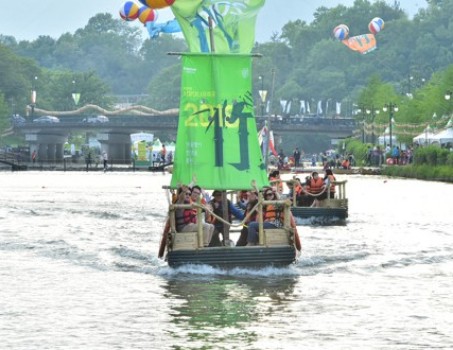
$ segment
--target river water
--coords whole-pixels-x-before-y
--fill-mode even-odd
[[[297,264],[284,269],[238,270],[226,271],[207,267],[171,269],[156,257],[166,212],[167,200],[161,187],[169,183],[170,175],[153,173],[3,172],[0,176],[0,336],[2,349],[325,349],[452,349],[453,293],[453,185],[449,184],[357,175],[337,178],[348,179],[347,192],[350,202],[349,219],[346,226],[299,226],[303,251]]]

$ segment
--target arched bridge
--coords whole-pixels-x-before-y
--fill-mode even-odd
[[[143,106],[136,106],[121,110],[108,111],[96,106],[85,106],[75,111],[67,111],[59,112],[34,109],[35,114],[31,117],[15,121],[14,126],[14,132],[23,134],[30,145],[30,152],[36,151],[40,160],[52,160],[61,161],[63,157],[63,145],[67,141],[69,134],[79,131],[96,133],[97,140],[101,143],[103,150],[107,152],[113,161],[129,163],[131,159],[131,146],[130,135],[139,132],[147,132],[172,131],[176,133],[178,126],[178,109],[171,109],[164,111],[159,111]],[[355,120],[351,118],[325,118],[309,115],[311,116],[256,116],[257,126],[260,130],[267,120],[274,133],[323,134],[333,137],[341,138],[351,136],[356,126]],[[48,115],[54,116],[49,118]]]
[[[58,117],[61,122],[55,123],[50,122],[39,123],[34,121],[38,116],[29,119],[25,122],[15,124],[15,130],[24,133],[40,130],[48,132],[65,133],[77,131],[93,131],[119,133],[117,132],[130,133],[142,131],[177,131],[179,109],[171,109],[164,111],[159,111],[143,106],[135,106],[119,111],[108,111],[95,106],[85,106],[91,108],[91,113],[96,112],[108,117],[103,120],[87,117],[84,107],[76,111],[54,112],[35,109],[41,115],[53,115]],[[256,116],[257,127],[261,128],[265,121],[269,122],[273,131],[277,133],[320,133],[327,134],[332,137],[346,137],[352,135],[356,125],[355,119],[342,117],[326,118],[312,115],[306,116],[265,116]]]

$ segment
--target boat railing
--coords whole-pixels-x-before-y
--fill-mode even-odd
[[[327,191],[327,198],[323,201],[325,206],[330,206],[335,203],[340,206],[347,205],[346,186],[347,180],[329,182],[331,181],[329,179],[321,192],[313,193],[306,189],[304,189],[304,194],[315,198],[320,196]],[[290,191],[292,202],[296,207],[297,199],[296,201],[297,194],[293,189],[297,182],[302,186],[303,185],[298,179],[294,178],[289,180],[275,180],[271,182],[274,184],[280,183],[286,185]],[[335,185],[336,193],[336,197],[331,197],[331,191],[329,191],[331,184]]]
[[[259,226],[259,245],[267,245],[290,244],[294,243],[295,228],[295,223],[290,210],[291,203],[288,199],[282,200],[276,200],[268,201],[264,200],[260,192],[257,204],[247,214],[242,221],[238,222],[230,223],[214,213],[209,206],[201,204],[201,201],[192,203],[178,204],[179,203],[170,204],[169,209],[170,235],[168,235],[168,240],[167,244],[169,249],[173,249],[176,240],[183,240],[182,245],[178,244],[179,248],[203,248],[203,225],[206,213],[220,222],[231,227],[240,227],[245,225],[253,214],[257,211],[257,215]],[[185,209],[196,210],[197,221],[196,242],[190,241],[190,235],[194,236],[194,232],[183,232],[183,235],[178,235],[176,228],[176,211]],[[272,205],[283,209],[283,223],[282,227],[276,228],[271,230],[263,228],[263,207],[266,205]]]

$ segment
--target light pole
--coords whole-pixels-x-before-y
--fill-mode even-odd
[[[264,90],[264,77],[260,75],[259,78],[259,79],[261,83],[261,87],[259,91],[259,93],[261,101],[261,117],[263,117],[264,116],[265,104],[267,96],[267,90]]]
[[[36,107],[36,100],[37,96],[36,89],[36,82],[38,78],[37,76],[34,76],[34,78],[32,81],[31,98],[31,117],[33,120],[35,105]]]
[[[394,112],[398,112],[398,107],[397,105],[393,103],[389,103],[389,104],[384,105],[383,110],[385,112],[389,111],[389,130],[390,142],[389,140],[390,145],[390,149],[392,149],[392,132],[393,116]],[[385,139],[385,134],[384,136],[384,141]]]
[[[449,90],[445,93],[444,97],[447,102],[451,102],[449,104],[449,109],[448,107],[447,111],[450,112],[450,108],[453,95],[453,92]]]
[[[72,82],[73,89],[72,90],[72,98],[76,106],[78,105],[80,98],[80,93],[78,92],[76,92],[76,82],[74,79]]]
[[[371,138],[373,146],[375,143],[374,124],[374,120],[376,116],[376,115],[380,113],[380,110],[373,107],[370,108],[372,109],[367,109],[366,112],[368,115],[371,114]]]
[[[365,143],[365,115],[367,108],[363,106],[359,106],[358,110],[356,111],[359,112],[361,115],[361,133],[362,143]]]

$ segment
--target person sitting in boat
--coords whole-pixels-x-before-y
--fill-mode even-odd
[[[238,192],[236,198],[236,206],[240,209],[245,211],[249,200],[249,191],[245,190],[242,190]]]
[[[245,209],[244,218],[246,218],[250,213],[250,215],[246,220],[242,229],[239,237],[237,243],[236,241],[236,246],[243,246],[247,245],[248,229],[248,225],[252,222],[257,222],[257,216],[258,212],[255,207],[258,202],[258,193],[255,189],[251,191],[248,191],[248,199],[247,204]]]
[[[319,177],[319,173],[315,171],[314,170],[310,179],[309,184],[307,187],[307,192],[314,198],[313,202],[311,206],[314,207],[319,207],[319,202],[327,198],[327,196],[326,187],[323,179]]]
[[[283,216],[282,218],[283,211],[277,206],[273,204],[268,204],[263,207],[263,229],[271,229],[283,227]],[[248,225],[247,246],[253,246],[258,244],[259,240],[259,221],[253,221]],[[278,194],[270,188],[265,187],[263,191],[264,199],[268,201],[278,200]]]
[[[224,232],[224,223],[220,220],[213,216],[210,222],[214,225],[215,229],[209,247],[218,246],[222,246],[225,242],[220,242],[219,234]],[[212,194],[213,199],[209,203],[212,208],[213,213],[218,217],[223,218],[222,192],[218,190],[214,190]],[[244,217],[244,213],[234,206],[229,199],[227,199],[228,207],[228,222],[232,223],[232,218],[233,216],[241,221]]]
[[[193,232],[198,230],[197,216],[197,212],[196,208],[189,208],[187,209],[176,209],[175,214],[176,224],[176,228],[177,232]],[[199,195],[201,194],[201,190],[198,186],[194,186],[191,191],[189,187],[185,186],[181,186],[178,190],[177,204],[189,204],[193,203],[191,198],[193,190],[200,193],[196,194],[198,200]],[[204,222],[202,223],[203,229],[203,236],[204,246],[207,247],[211,241],[214,231],[214,225]]]
[[[274,170],[269,174],[268,178],[271,185],[272,186],[277,188],[277,192],[281,195],[283,192],[283,183],[280,177],[280,173],[279,170]]]
[[[336,179],[331,169],[326,169],[325,172],[324,181],[327,187],[330,183],[329,192],[329,198],[335,198],[335,183]]]
[[[299,206],[303,206],[307,207],[311,205],[313,203],[314,197],[310,196],[307,192],[307,186],[309,186],[309,182],[310,178],[311,177],[307,176],[304,183],[301,182],[300,178],[295,178],[295,181],[294,190],[296,194],[296,205]]]

